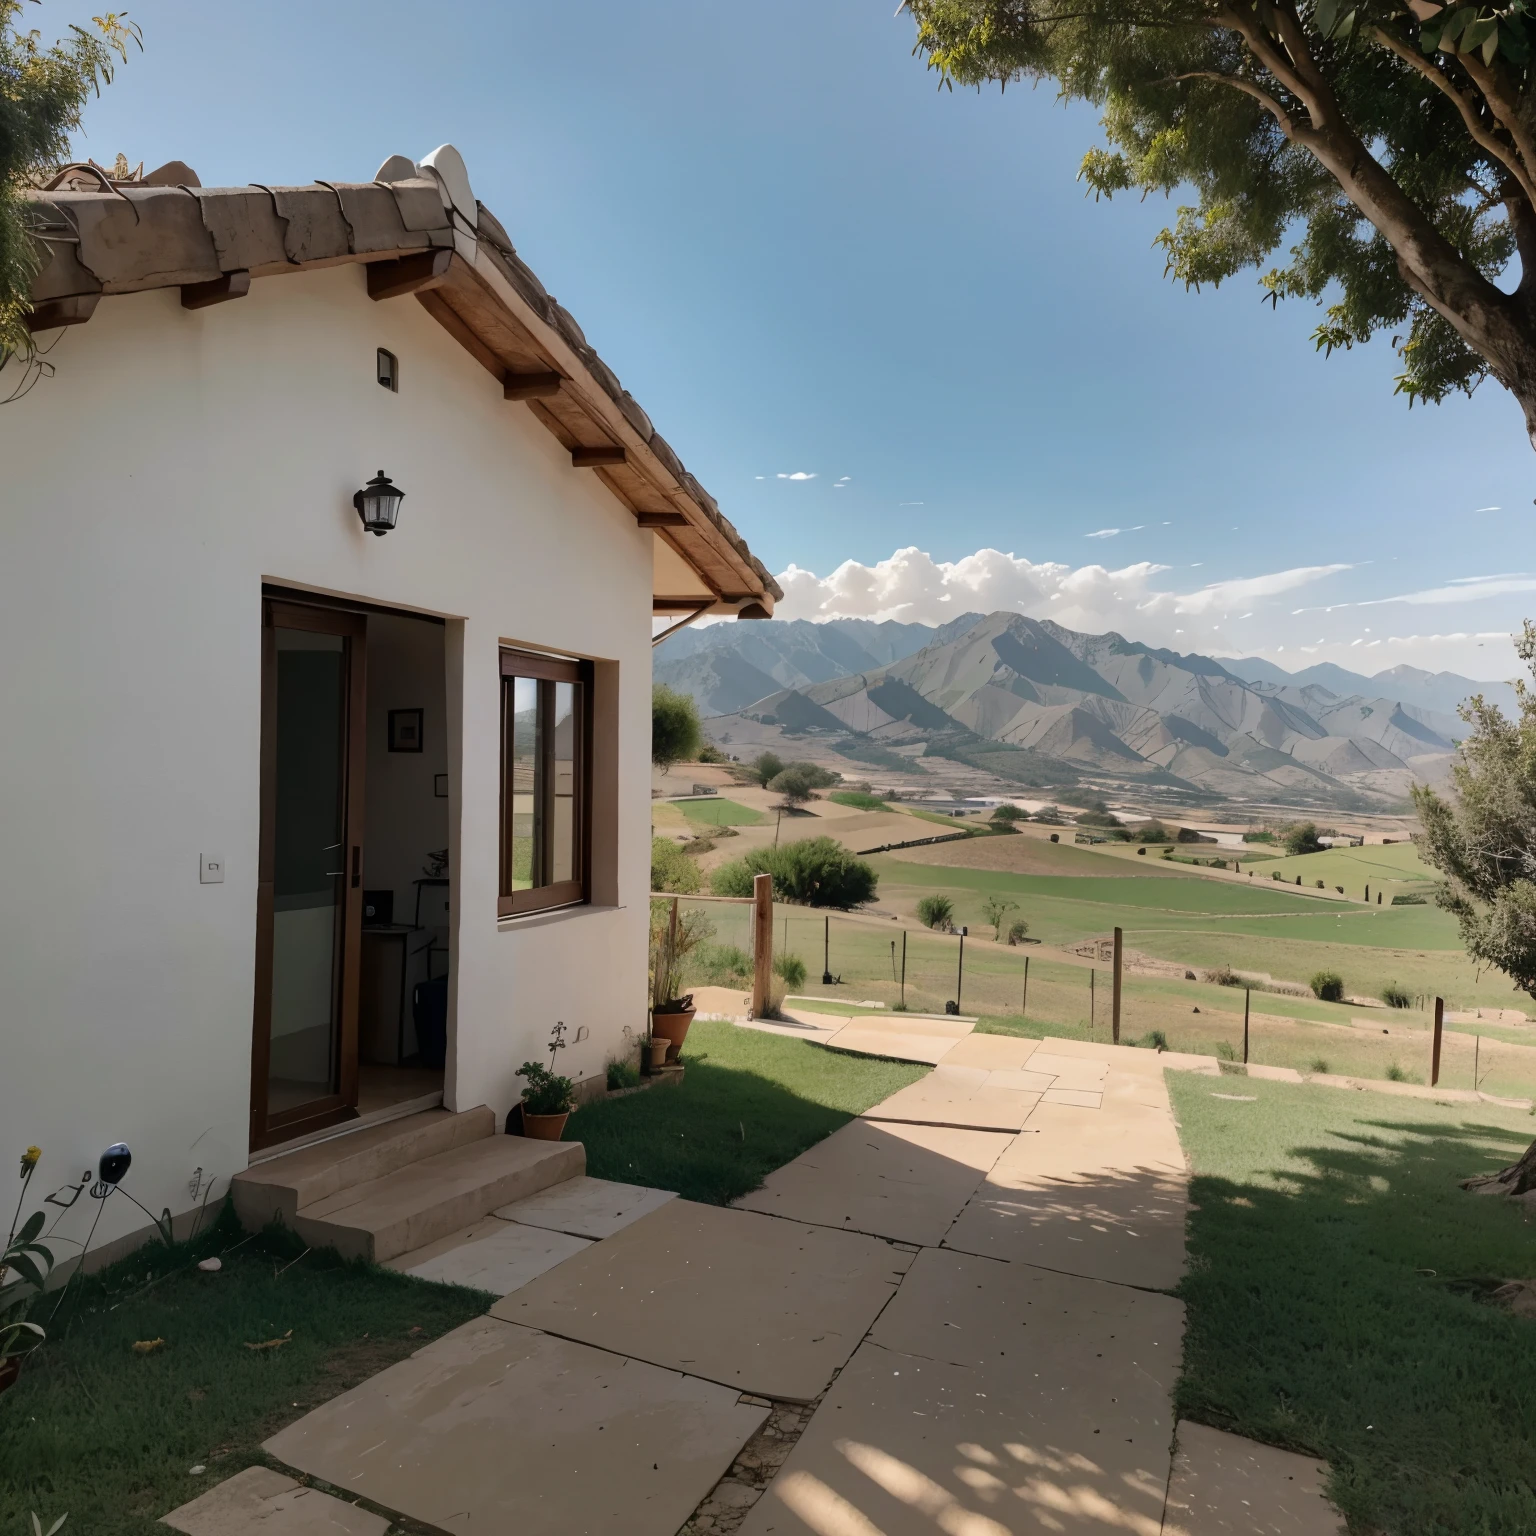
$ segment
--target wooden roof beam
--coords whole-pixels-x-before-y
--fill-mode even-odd
[[[442,286],[447,280],[453,255],[452,249],[440,248],[394,260],[373,262],[366,267],[369,298],[377,301],[422,292]]]
[[[511,401],[521,401],[550,398],[558,394],[564,381],[561,375],[555,372],[533,372],[521,373],[509,371],[504,374],[503,381],[504,399]]]
[[[628,460],[625,447],[614,445],[604,445],[593,447],[576,447],[571,454],[573,468],[597,468],[624,464]]]

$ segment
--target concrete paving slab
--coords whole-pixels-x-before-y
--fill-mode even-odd
[[[673,1192],[584,1176],[561,1183],[528,1198],[499,1208],[495,1214],[501,1218],[595,1240],[607,1237],[676,1197]]]
[[[990,1074],[986,1069],[962,1066],[937,1065],[931,1073],[863,1113],[866,1119],[1003,1131],[1019,1131],[1040,1100],[1039,1093],[987,1086]]]
[[[775,1019],[735,1020],[739,1027],[794,1038],[806,1039],[825,1044],[847,1024],[847,1017],[843,1015],[815,1014],[808,1011],[795,1013],[782,1009]]]
[[[604,1532],[617,1536],[673,1536],[767,1416],[767,1408],[742,1404],[736,1391],[492,1318],[482,1318],[455,1330],[282,1430],[265,1447],[276,1459],[447,1533],[526,1532],[533,1536]]]
[[[522,1225],[492,1216],[437,1242],[389,1261],[386,1266],[422,1279],[474,1288],[500,1295],[507,1294],[591,1245],[590,1241],[560,1232]]]
[[[974,1020],[926,1016],[920,1019],[894,1014],[887,1016],[863,1016],[849,1019],[829,1043],[837,1049],[935,1065],[961,1039],[968,1035],[974,1027]]]
[[[809,1402],[822,1392],[885,1305],[913,1256],[879,1238],[678,1199],[661,1207],[494,1305],[491,1315],[699,1376],[763,1397]]]
[[[1163,1536],[1310,1536],[1342,1536],[1346,1524],[1324,1493],[1327,1464],[1201,1425],[1179,1421]]]
[[[1006,1148],[944,1238],[944,1247],[1121,1284],[1159,1289],[1174,1286],[1184,1272],[1188,1177],[1171,1119],[1163,1124],[1118,1124],[1105,1113],[1042,1102],[1025,1131]],[[1041,1119],[1053,1111],[1076,1120]]]
[[[734,1202],[736,1207],[819,1225],[866,1233],[918,1245],[937,1245],[1012,1138],[1004,1133],[855,1120],[768,1176],[762,1188]]]
[[[1041,1532],[1160,1536],[1172,1427],[1171,1394],[1179,1363],[1183,1307],[1171,1298],[925,1249],[891,1306],[833,1386],[783,1467],[741,1528],[741,1536],[879,1536],[1040,1536]]]
[[[1101,1108],[1103,1096],[1101,1092],[1066,1088],[1051,1087],[1042,1094],[1043,1102],[1070,1105],[1083,1108],[1096,1109]]]
[[[1056,1080],[1053,1086],[1059,1089],[1071,1089],[1101,1091],[1110,1068],[1107,1063],[1040,1050],[1031,1057],[1030,1071],[1051,1074]]]
[[[162,1518],[161,1523],[188,1536],[386,1536],[391,1521],[265,1467],[251,1467],[228,1479]]]
[[[991,1070],[1022,1070],[1028,1065],[1029,1059],[1040,1045],[1038,1040],[1009,1036],[972,1033],[955,1042],[944,1058],[944,1063],[948,1065],[979,1067]]]

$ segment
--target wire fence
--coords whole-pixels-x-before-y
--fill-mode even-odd
[[[791,994],[921,1013],[944,1013],[951,1004],[961,1014],[1022,1031],[1109,1042],[1112,1037],[1112,945],[1107,938],[1072,952],[1036,943],[1001,943],[991,928],[967,934],[936,932],[879,917],[776,904],[773,925],[774,964]],[[1206,1055],[1236,1064],[1248,1062],[1298,1071],[1430,1083],[1433,999],[1406,1009],[1338,1007],[1285,993],[1222,985],[1165,965],[1155,974],[1129,967],[1123,974],[1120,1041]],[[1443,1034],[1439,1086],[1515,1098],[1536,1098],[1536,1026],[1499,1028],[1448,1023]],[[681,906],[700,910],[712,931],[684,965],[689,984],[751,987],[753,908],[682,897]]]

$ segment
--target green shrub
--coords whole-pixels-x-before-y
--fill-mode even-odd
[[[1396,906],[1419,905],[1427,904],[1427,899],[1424,894],[1417,892],[1394,893],[1390,904]]]
[[[788,989],[798,989],[804,985],[808,974],[806,965],[798,956],[788,953],[782,953],[774,957],[773,970],[785,983]]]
[[[638,1086],[641,1080],[641,1075],[635,1062],[626,1060],[611,1060],[606,1065],[606,1086],[609,1092],[613,1092]]]
[[[1080,811],[1074,819],[1078,825],[1106,828],[1122,828],[1123,822],[1103,808]]]
[[[1162,1051],[1166,1051],[1170,1048],[1165,1032],[1159,1029],[1153,1029],[1145,1035],[1132,1043],[1137,1046]]]
[[[1315,888],[1321,890],[1325,889],[1325,882],[1321,879],[1317,879],[1315,882]]]
[[[752,959],[744,950],[733,944],[706,944],[701,946],[689,960],[685,968],[690,985],[734,985],[750,977],[752,973]]]
[[[870,865],[858,859],[829,837],[820,837],[754,851],[715,870],[711,882],[715,895],[752,896],[754,875],[765,872],[773,878],[774,900],[846,910],[874,899],[878,878]]]
[[[1382,990],[1380,994],[1381,1000],[1390,1007],[1396,1009],[1406,1009],[1411,1007],[1413,1003],[1411,994],[1395,982],[1389,982]]]
[[[703,743],[696,702],[690,695],[680,693],[663,684],[653,686],[653,729],[652,752],[653,762],[665,769],[680,761],[694,758]]]
[[[1013,823],[1029,820],[1029,813],[1007,802],[996,807],[991,814],[990,819],[994,824],[1003,825],[1011,827]]]
[[[1242,836],[1242,840],[1246,843],[1262,843],[1273,844],[1275,840],[1274,832],[1267,830],[1245,832]]]
[[[886,802],[871,793],[854,790],[835,790],[826,797],[830,802],[867,811],[888,810]]]
[[[1242,987],[1247,985],[1244,979],[1234,972],[1229,965],[1224,964],[1216,968],[1205,971],[1202,979],[1206,982],[1226,987]]]
[[[1149,844],[1158,844],[1174,842],[1174,833],[1159,820],[1153,819],[1142,825],[1137,831],[1138,839]]]
[[[1217,1059],[1224,1062],[1235,1062],[1237,1058],[1237,1051],[1230,1041],[1220,1039],[1215,1046]]]
[[[1342,977],[1337,972],[1327,971],[1320,971],[1311,978],[1310,985],[1315,996],[1321,1000],[1332,1002],[1342,1002],[1344,998],[1344,985]]]
[[[1028,924],[1026,920],[1019,919],[1012,922],[1009,928],[1007,939],[1008,945],[1017,946],[1026,938],[1028,933]]]
[[[684,894],[698,893],[700,887],[700,873],[696,862],[686,854],[678,844],[665,837],[653,836],[651,860],[651,891]]]
[[[916,910],[919,920],[926,926],[937,931],[950,931],[953,925],[953,902],[943,895],[929,895],[923,897],[918,901]]]
[[[1281,837],[1286,851],[1289,855],[1301,855],[1315,853],[1321,851],[1322,845],[1319,840],[1319,832],[1315,823],[1309,821],[1292,824],[1282,829]]]
[[[1387,1080],[1405,1083],[1418,1083],[1421,1079],[1403,1069],[1395,1059],[1388,1067],[1386,1073]]]
[[[706,740],[699,750],[696,759],[699,763],[721,765],[729,762],[729,758],[713,743]]]
[[[1330,1066],[1327,1060],[1321,1057],[1314,1057],[1309,1064],[1308,1071],[1314,1074],[1329,1074]]]

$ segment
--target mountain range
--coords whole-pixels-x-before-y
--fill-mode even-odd
[[[1402,666],[1370,678],[1327,664],[1291,674],[1260,659],[1222,661],[1139,644],[1117,634],[1087,635],[1015,613],[965,614],[939,628],[888,621],[764,621],[683,631],[657,650],[655,679],[694,696],[706,716],[731,717],[829,737],[838,752],[871,762],[938,753],[1023,783],[1058,784],[1097,777],[1245,799],[1371,804],[1401,799],[1412,782],[1442,778],[1465,727],[1452,711],[1459,700],[1477,692],[1508,706],[1511,688]]]

